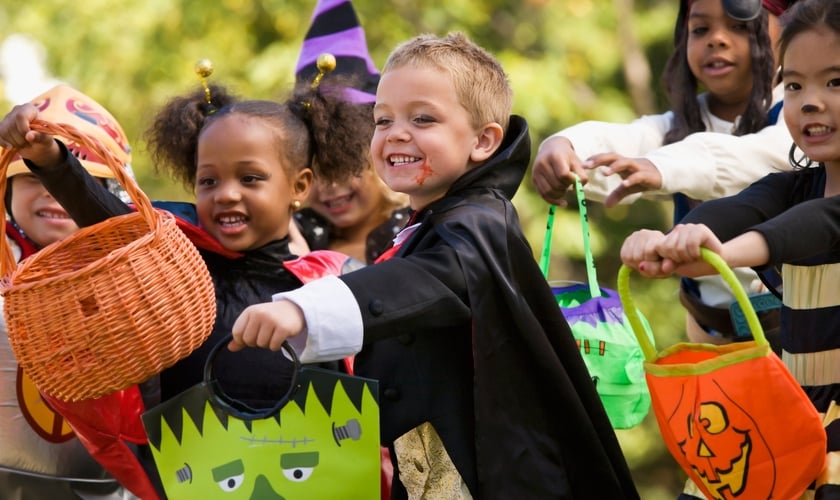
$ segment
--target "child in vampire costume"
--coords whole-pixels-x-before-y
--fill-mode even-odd
[[[509,114],[512,95],[505,75],[496,59],[458,33],[441,38],[423,34],[394,50],[382,73],[374,109],[376,128],[370,149],[377,173],[396,191],[408,193],[414,214],[391,248],[375,264],[344,275],[321,278],[292,291],[275,294],[273,302],[247,307],[234,325],[232,350],[246,345],[277,349],[287,338],[306,363],[355,355],[355,374],[380,380],[382,443],[389,446],[396,461],[392,498],[517,498],[638,498],[621,449],[567,324],[535,260],[511,201],[530,163],[530,142],[526,120]]]

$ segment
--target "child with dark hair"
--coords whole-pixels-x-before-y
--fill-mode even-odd
[[[809,491],[803,498],[840,498],[840,423],[837,419],[840,402],[840,297],[837,285],[840,274],[840,196],[840,137],[837,132],[840,121],[840,3],[829,0],[801,0],[790,12],[780,37],[781,74],[785,91],[784,121],[805,157],[791,157],[792,171],[767,175],[736,195],[705,203],[688,214],[681,224],[665,235],[658,231],[644,230],[631,234],[620,250],[623,262],[648,277],[664,277],[676,273],[685,276],[700,276],[716,272],[699,257],[701,246],[716,252],[731,266],[780,266],[784,286],[780,342],[782,360],[823,417],[827,435],[828,453],[825,468],[815,479],[815,491]],[[797,414],[790,414],[790,429],[796,429]]]
[[[238,100],[221,87],[212,85],[208,99],[204,89],[168,101],[158,113],[147,135],[158,168],[193,186],[196,203],[156,203],[178,215],[180,226],[198,247],[213,280],[217,303],[216,321],[208,340],[193,353],[159,374],[160,399],[166,400],[203,381],[204,363],[212,347],[229,332],[240,312],[249,305],[270,300],[272,293],[293,289],[315,277],[338,273],[355,266],[349,258],[335,252],[314,252],[298,259],[289,249],[289,229],[293,212],[305,201],[314,177],[339,178],[359,173],[361,161],[341,163],[329,160],[327,153],[345,147],[339,139],[350,134],[312,136],[313,120],[330,117],[332,130],[352,130],[357,124],[336,119],[348,105],[338,96],[307,85],[298,87],[287,101]],[[92,179],[59,140],[30,128],[31,122],[39,117],[38,109],[28,104],[14,108],[0,123],[0,145],[17,148],[28,166],[79,225],[87,225],[131,211],[129,207]],[[219,357],[214,367],[223,390],[229,395],[255,408],[271,407],[285,392],[293,366],[264,351],[252,350],[240,354]],[[134,459],[123,450],[103,457],[119,474],[119,479],[145,499],[149,497],[150,483],[139,466],[132,468],[125,465]],[[97,426],[84,411],[85,403],[55,402],[68,420],[78,419],[85,427]],[[106,448],[121,437],[112,435],[91,446]]]
[[[675,27],[675,46],[661,78],[673,110],[660,115],[644,116],[629,124],[586,121],[560,131],[543,141],[534,162],[532,181],[538,192],[550,203],[565,205],[564,197],[576,174],[584,181],[587,198],[612,206],[637,200],[640,194],[652,198],[681,192],[700,201],[735,194],[754,180],[771,171],[788,169],[787,157],[792,141],[784,124],[778,121],[782,90],[777,84],[771,92],[778,63],[775,50],[780,24],[779,17],[797,0],[750,0],[720,3],[732,27],[748,38],[749,52],[736,61],[730,57],[689,63],[689,47],[702,43],[702,35],[708,35],[710,27],[697,22],[710,20],[704,12],[688,15],[700,1],[681,0]],[[715,104],[716,94],[705,82],[716,64],[720,74],[738,71],[741,77],[755,84],[750,94],[746,85],[740,91],[741,96],[719,95],[728,101],[735,96],[741,109],[736,113],[716,111],[722,103]],[[737,17],[747,5],[764,7],[752,10],[750,19]]]
[[[586,121],[559,132],[543,142],[534,162],[533,181],[546,200],[558,202],[576,173],[586,182],[584,189],[587,197],[610,205],[638,200],[638,191],[657,199],[670,194],[674,201],[674,223],[678,222],[690,209],[702,201],[733,194],[770,171],[788,169],[787,158],[793,142],[786,127],[776,120],[781,103],[781,88],[772,89],[776,66],[773,48],[778,30],[778,19],[790,1],[766,0],[745,20],[737,7],[752,3],[758,6],[760,0],[732,3],[721,0],[680,0],[680,10],[675,26],[675,48],[665,67],[663,78],[672,109],[664,114],[641,117],[628,125]],[[680,297],[687,310],[686,333],[689,340],[719,344],[731,342],[739,337],[728,310],[734,297],[719,277],[706,277],[682,281]],[[734,270],[742,285],[751,293],[764,292],[765,286],[754,271],[742,268]],[[778,311],[772,309],[760,318],[773,343],[778,332]]]
[[[356,374],[380,380],[382,444],[390,446],[395,468],[392,498],[611,498],[639,498],[621,449],[565,320],[523,234],[511,200],[529,164],[530,144],[526,120],[511,115],[512,93],[504,70],[494,57],[457,32],[444,37],[423,34],[395,48],[386,63],[376,95],[371,153],[376,171],[393,190],[407,194],[415,214],[377,263],[339,277],[327,277],[274,297],[275,302],[248,307],[234,324],[231,350],[253,345],[277,350],[287,339],[307,362],[335,359],[354,354]]]

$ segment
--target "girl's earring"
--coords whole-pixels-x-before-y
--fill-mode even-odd
[[[297,211],[300,210],[301,206],[301,202],[298,200],[293,200],[291,204],[293,211]]]

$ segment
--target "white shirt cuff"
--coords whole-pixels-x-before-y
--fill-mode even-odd
[[[363,339],[363,323],[361,313],[354,295],[344,282],[334,276],[327,276],[308,283],[297,289],[272,295],[272,301],[288,300],[296,304],[303,312],[307,326],[301,334],[289,339],[289,343],[298,355],[302,364],[337,360],[357,353],[361,350]]]

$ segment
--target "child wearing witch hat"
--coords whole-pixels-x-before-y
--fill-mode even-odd
[[[296,69],[296,79],[299,84],[311,82],[317,73],[316,60],[324,51],[336,57],[336,69],[324,77],[322,86],[338,88],[346,100],[359,105],[347,111],[359,117],[346,117],[359,124],[354,130],[354,136],[344,142],[351,147],[336,153],[342,155],[342,161],[349,161],[362,166],[361,174],[334,181],[315,179],[307,201],[307,207],[297,212],[295,218],[310,248],[314,250],[329,249],[341,252],[368,264],[373,263],[405,224],[409,215],[408,200],[405,195],[392,191],[375,172],[370,161],[369,148],[374,127],[372,110],[379,73],[369,55],[363,28],[350,1],[322,0],[315,7],[310,28],[305,37]],[[324,127],[329,127],[330,119],[313,121]],[[336,132],[326,129],[313,133],[326,135]]]

